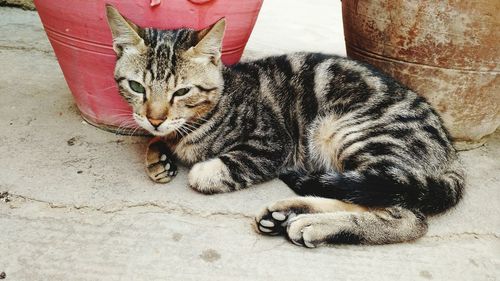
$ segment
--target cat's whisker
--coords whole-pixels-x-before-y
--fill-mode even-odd
[[[118,128],[117,128],[120,133],[120,131],[129,130],[137,127],[137,124],[124,121],[119,124]]]
[[[189,127],[186,127],[191,129],[191,131],[197,130],[196,129],[199,127],[193,126],[195,125],[189,124],[187,121],[184,125]]]
[[[202,125],[206,123],[205,121],[201,122],[200,122],[196,120],[189,120],[191,121],[187,121],[185,122],[199,125]]]
[[[133,115],[133,113],[127,112],[115,112],[111,115],[114,116],[128,116],[132,117]]]
[[[196,118],[203,121],[208,122],[209,120],[200,116],[197,116]]]
[[[194,131],[190,130],[189,129],[184,127],[183,129],[186,133],[186,135],[193,132]]]
[[[130,120],[115,120],[120,122],[119,125],[120,126],[128,126],[136,124],[136,123]]]
[[[179,135],[177,136],[183,137],[184,136],[181,131],[177,130],[180,128],[175,128],[174,131]]]
[[[129,136],[131,138],[136,135],[134,134],[141,128],[137,126],[136,128],[135,126],[135,128]]]
[[[185,126],[187,124],[183,124],[182,126],[181,124],[181,129],[182,127],[184,131],[188,133],[190,133],[194,131],[194,130],[190,128]]]
[[[132,116],[122,115],[120,116],[112,116],[112,117],[114,120],[124,122],[128,122],[135,123],[135,121]]]
[[[121,134],[127,135],[127,134],[133,129],[125,127],[121,127],[117,132]]]
[[[180,130],[185,134],[184,136],[188,134],[190,132],[187,132],[185,128],[182,126],[180,126],[179,129]]]
[[[131,120],[123,120],[118,126],[117,130],[116,132],[120,134],[124,134],[128,135],[132,130],[139,128],[138,124],[135,121]]]
[[[136,123],[134,121],[130,120],[122,120],[120,124],[120,125],[125,124],[131,124]]]
[[[129,125],[131,125],[135,127],[135,126],[139,126],[138,125],[135,121],[136,120],[124,120],[123,119],[122,124]]]
[[[190,132],[194,132],[194,131],[199,128],[195,126],[194,125],[189,123],[190,122],[185,122],[182,126],[186,128],[187,130],[188,128]]]
[[[191,126],[195,125],[199,127],[196,128],[198,128],[205,124],[206,123],[202,123],[194,121],[187,121],[185,122],[191,125]]]
[[[120,114],[124,114],[133,115],[133,112],[128,110],[113,110],[110,112]]]
[[[133,115],[131,114],[122,113],[120,114],[115,114],[110,117],[116,117],[118,118],[123,117],[128,117],[133,118]]]

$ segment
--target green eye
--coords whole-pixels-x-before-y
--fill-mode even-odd
[[[175,92],[174,92],[173,96],[183,96],[187,94],[190,90],[190,88],[182,88],[180,89]]]
[[[144,94],[145,93],[145,89],[144,88],[139,82],[133,81],[129,81],[129,85],[132,90],[138,93]]]

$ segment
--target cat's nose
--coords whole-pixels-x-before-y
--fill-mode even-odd
[[[157,128],[166,120],[162,119],[158,119],[148,118],[149,121],[153,127]]]

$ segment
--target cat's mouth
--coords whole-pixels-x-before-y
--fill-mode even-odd
[[[144,117],[134,113],[134,119],[139,126],[145,129],[152,134],[156,136],[166,136],[174,132],[184,135],[189,132],[184,128],[184,124],[186,123],[186,119],[180,118],[173,120],[167,120],[162,123],[158,126],[154,126]]]

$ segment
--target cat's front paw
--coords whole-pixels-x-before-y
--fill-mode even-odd
[[[198,163],[193,166],[188,174],[188,178],[189,186],[195,190],[202,193],[209,194],[228,192],[234,190],[234,186],[231,179],[229,171],[225,164],[218,158],[213,159]]]
[[[154,181],[158,183],[166,183],[172,180],[177,173],[177,167],[173,160],[173,157],[170,152],[168,148],[162,140],[157,138],[152,140],[149,145],[146,155],[146,172],[150,178]]]

